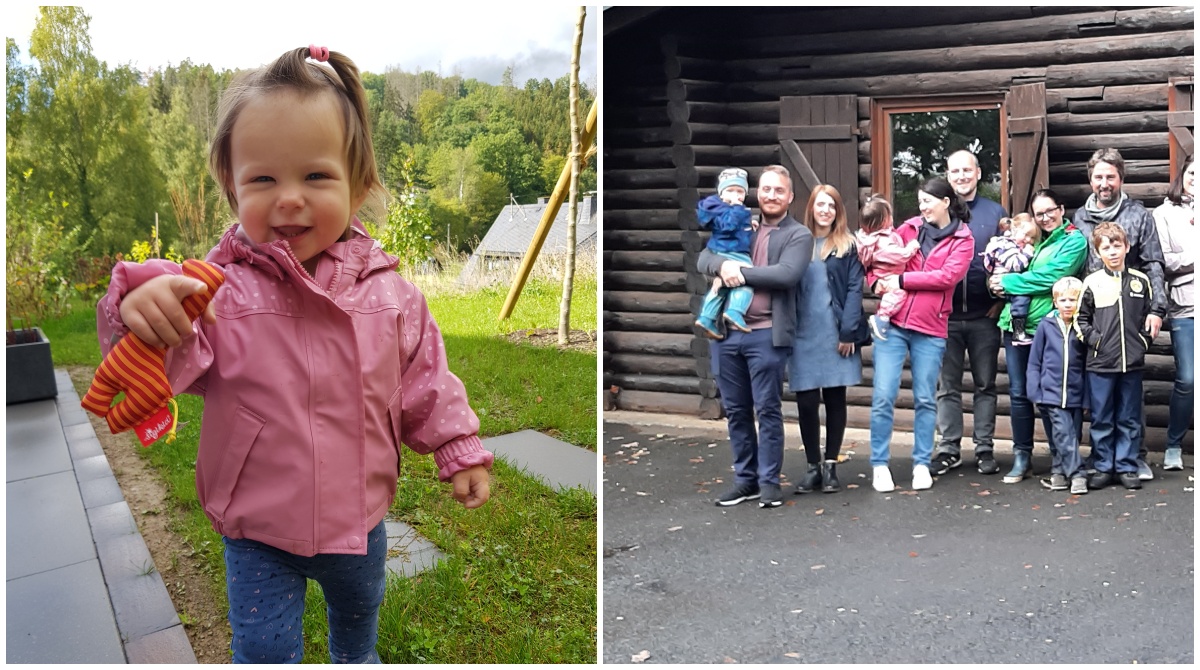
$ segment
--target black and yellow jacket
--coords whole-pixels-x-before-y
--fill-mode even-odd
[[[1153,312],[1154,298],[1149,277],[1140,271],[1127,268],[1119,273],[1104,268],[1085,277],[1076,322],[1087,346],[1086,369],[1093,372],[1125,372],[1142,369],[1148,344],[1148,335],[1144,330],[1146,317]]]

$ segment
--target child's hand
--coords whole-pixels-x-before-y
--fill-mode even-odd
[[[127,294],[121,302],[120,313],[125,325],[148,345],[161,348],[177,346],[193,332],[192,323],[188,318],[182,304],[183,298],[206,290],[206,285],[200,280],[180,275],[164,275],[152,279]],[[208,323],[216,323],[214,304],[210,302],[201,317]]]
[[[451,476],[450,480],[453,487],[453,497],[461,503],[468,509],[478,508],[487,502],[490,494],[489,487],[489,474],[486,468],[480,464],[458,472]]]

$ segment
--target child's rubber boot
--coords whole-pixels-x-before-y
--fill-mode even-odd
[[[714,340],[722,340],[724,336],[719,329],[719,325],[713,319],[702,316],[695,321],[695,325],[702,329],[705,335]]]
[[[724,320],[732,327],[740,331],[747,333],[751,332],[742,315],[726,312],[723,316]]]

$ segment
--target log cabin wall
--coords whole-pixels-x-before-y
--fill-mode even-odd
[[[1191,81],[1194,71],[1193,8],[980,7],[924,8],[613,8],[605,11],[603,177],[604,382],[608,408],[682,413],[714,418],[722,415],[710,366],[710,343],[691,325],[707,282],[695,272],[695,260],[707,239],[694,218],[697,200],[713,192],[718,171],[732,165],[750,170],[752,190],[746,204],[754,207],[753,187],[762,166],[790,161],[781,147],[781,98],[855,95],[857,163],[849,178],[829,178],[847,197],[868,195],[872,189],[872,101],[879,98],[926,95],[1004,94],[1019,85],[1044,83],[1049,185],[1062,196],[1069,216],[1089,195],[1085,163],[1094,149],[1116,146],[1126,159],[1126,191],[1152,208],[1161,203],[1171,177],[1171,136],[1183,117],[1171,113],[1191,108]],[[1145,381],[1148,446],[1162,449],[1174,366],[1165,332],[1152,345]],[[863,385],[849,390],[851,427],[868,427],[872,347],[865,348]],[[912,396],[906,371],[896,416],[897,429],[912,429]],[[1000,358],[998,415],[1009,413],[1003,349]],[[793,212],[801,210],[809,192],[798,186]],[[1009,421],[1000,419],[996,437],[1011,439]],[[1186,108],[1167,101],[1181,90],[1187,91]],[[963,399],[969,435],[971,402],[968,391]],[[962,383],[971,389],[969,368]]]

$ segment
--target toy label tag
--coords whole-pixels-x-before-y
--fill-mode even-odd
[[[147,447],[156,441],[168,432],[171,426],[172,418],[168,407],[164,406],[149,419],[137,426],[135,430],[138,437],[144,447]]]

